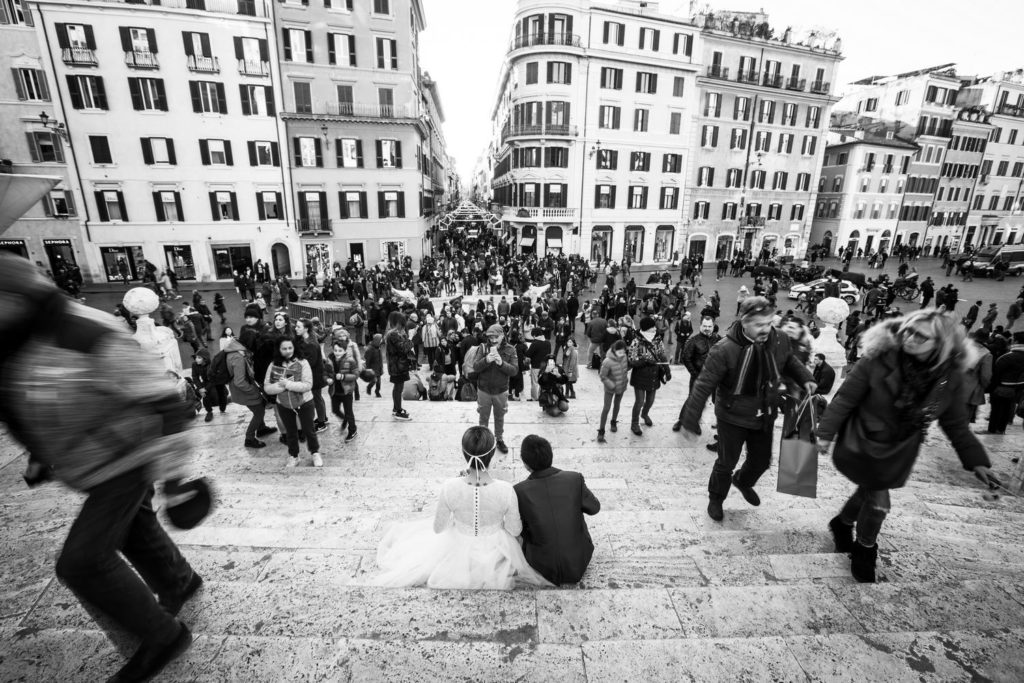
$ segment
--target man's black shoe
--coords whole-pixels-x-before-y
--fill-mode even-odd
[[[194,571],[193,571],[191,579],[181,594],[174,596],[161,596],[159,601],[161,606],[169,613],[174,616],[177,616],[185,602],[189,600],[203,584],[203,578]]]
[[[674,423],[672,427],[672,431],[677,432],[681,431],[682,423],[678,421]]]
[[[192,643],[192,635],[189,629],[178,620],[179,632],[172,640],[156,643],[143,643],[122,669],[109,679],[107,683],[132,683],[146,681],[150,679],[161,671],[172,661],[188,650]]]
[[[722,501],[714,499],[710,499],[707,510],[709,516],[715,521],[721,522],[724,518],[724,514],[722,506]]]
[[[752,487],[744,486],[738,482],[739,472],[735,472],[732,478],[732,483],[740,492],[745,500],[752,506],[760,506],[760,499],[758,495]]]
[[[248,448],[262,448],[266,446],[265,442],[263,442],[257,439],[245,439],[244,446]]]
[[[261,427],[256,430],[256,436],[259,438],[278,432],[276,427]]]
[[[706,445],[706,449],[709,451],[717,453],[718,451],[718,442],[716,441]]]
[[[502,439],[497,439],[496,444],[497,450],[504,454],[509,452],[509,449]]]

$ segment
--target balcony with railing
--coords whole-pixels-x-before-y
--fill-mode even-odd
[[[740,83],[758,84],[759,80],[759,73],[755,71],[738,71],[736,77],[736,81]]]
[[[264,0],[105,0],[111,2],[133,5],[148,5],[166,8],[194,10],[220,14],[240,15],[264,18],[269,17]]]
[[[134,50],[125,52],[125,62],[128,67],[138,69],[143,69],[150,70],[159,68],[159,64],[156,53],[145,51]]]
[[[766,87],[781,89],[784,83],[784,77],[780,75],[776,75],[765,73],[761,84]]]
[[[559,219],[573,219],[576,215],[576,208],[539,208],[517,207],[505,207],[505,218],[536,218]]]
[[[720,65],[710,65],[707,70],[707,77],[724,80],[728,80],[730,71],[728,67],[723,67]]]
[[[799,91],[801,92],[805,90],[806,86],[806,79],[794,78],[788,78],[786,82],[785,88],[788,90]]]
[[[320,102],[313,109],[314,114],[343,117],[364,118],[399,119],[415,118],[414,113],[408,105],[401,105],[358,102]]]
[[[512,42],[508,51],[535,46],[556,46],[579,47],[581,46],[580,36],[575,34],[556,32],[550,33],[533,33],[517,36]]]
[[[1009,116],[1019,118],[1024,118],[1024,106],[1005,104],[998,106],[995,114]]]
[[[270,75],[270,62],[257,60],[237,59],[239,73],[242,75],[263,77]]]
[[[296,228],[299,234],[304,236],[331,235],[333,234],[330,220],[322,218],[315,218],[311,219],[300,219],[296,220]]]
[[[577,127],[571,124],[556,124],[552,123],[542,124],[516,124],[506,123],[503,127],[501,133],[501,139],[503,143],[509,138],[513,137],[552,136],[560,136],[573,137],[578,134]]]
[[[93,49],[78,47],[70,47],[68,48],[62,48],[62,60],[65,64],[79,66],[98,66],[98,60]]]
[[[810,92],[817,94],[828,94],[830,90],[831,83],[823,81],[813,81],[810,86]]]
[[[187,66],[190,71],[204,73],[220,73],[219,59],[215,57],[198,56],[190,55],[187,59]]]

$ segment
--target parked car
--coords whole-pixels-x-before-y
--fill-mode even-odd
[[[808,292],[814,291],[819,298],[823,296],[827,278],[819,278],[806,283],[798,284],[794,284],[789,291],[789,299],[805,299]],[[856,285],[850,282],[844,280],[840,282],[840,297],[850,305],[854,305],[860,301],[860,292]]]

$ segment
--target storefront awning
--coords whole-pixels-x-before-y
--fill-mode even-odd
[[[547,248],[562,248],[562,240],[557,238],[552,238],[547,240]]]
[[[523,247],[533,247],[535,240],[535,238],[525,237],[521,239],[520,244]]]

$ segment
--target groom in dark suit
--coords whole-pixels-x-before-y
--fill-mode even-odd
[[[523,527],[522,535],[524,556],[533,568],[554,584],[576,583],[581,579],[591,559],[594,548],[583,514],[594,515],[600,511],[600,503],[587,487],[581,474],[552,467],[553,454],[549,441],[537,435],[529,435],[522,441],[520,458],[531,474],[527,479],[515,485]]]

